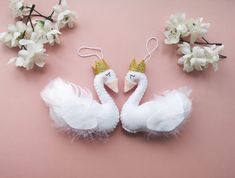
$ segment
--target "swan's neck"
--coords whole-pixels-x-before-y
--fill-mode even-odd
[[[104,86],[104,82],[103,78],[97,75],[96,74],[94,81],[94,85],[95,89],[100,101],[101,101],[102,104],[110,103],[114,104],[114,101],[113,100],[106,90]]]
[[[128,104],[135,105],[139,105],[139,104],[141,100],[144,95],[145,92],[147,88],[148,81],[146,77],[142,77],[144,78],[141,78],[136,89],[133,93],[128,99],[126,103]]]

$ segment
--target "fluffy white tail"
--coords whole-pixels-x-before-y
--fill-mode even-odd
[[[191,112],[192,107],[192,103],[190,98],[189,98],[191,93],[191,89],[187,87],[184,87],[177,90],[167,91],[161,96],[156,96],[154,100],[155,101],[154,103],[155,113],[148,119],[147,124],[147,128],[151,130],[151,131],[164,132],[174,132],[179,129],[189,116]]]
[[[50,114],[55,123],[57,127],[70,128],[73,130],[79,131],[90,130],[94,129],[97,125],[97,121],[95,115],[95,106],[93,102],[92,95],[88,90],[85,90],[78,86],[72,83],[63,80],[59,78],[51,81],[41,92],[41,96],[44,101],[48,106],[50,111]]]

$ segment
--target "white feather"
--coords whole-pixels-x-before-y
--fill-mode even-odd
[[[99,109],[99,105],[96,101],[92,99],[91,93],[87,90],[82,89],[82,88],[71,83],[65,81],[59,78],[51,81],[42,91],[41,96],[50,109],[50,113],[53,119],[59,128],[60,127],[68,126],[74,129],[78,129],[84,130],[89,129],[93,129],[97,127],[97,115],[96,111]]]
[[[192,105],[191,101],[188,97],[190,92],[190,89],[183,90],[181,89],[179,90],[167,91],[161,96],[156,96],[154,100],[150,102],[149,107],[151,107],[154,112],[153,112],[151,117],[147,119],[147,121],[146,125],[148,129],[152,131],[163,132],[171,132],[178,128],[188,117],[191,111],[191,105]]]

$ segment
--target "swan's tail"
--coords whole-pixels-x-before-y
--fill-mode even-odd
[[[97,121],[95,117],[94,106],[93,102],[92,95],[89,91],[85,90],[80,87],[73,84],[65,81],[59,78],[58,78],[51,81],[41,92],[41,96],[44,101],[48,105],[50,112],[50,114],[55,123],[56,127],[63,128],[69,130],[77,131],[77,133],[83,135],[87,131],[91,132],[97,125]]]
[[[192,90],[188,87],[183,87],[177,90],[167,91],[161,96],[156,96],[154,100],[155,105],[153,107],[155,108],[155,112],[147,121],[147,127],[150,131],[161,133],[177,133],[180,128],[183,124],[188,119],[192,109],[192,103],[190,98],[191,92]]]

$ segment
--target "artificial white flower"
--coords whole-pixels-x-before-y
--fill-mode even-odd
[[[178,59],[178,63],[179,65],[183,65],[184,67],[183,66],[183,71],[189,72],[193,71],[193,66],[192,66],[190,61],[192,57],[192,53],[190,44],[185,42],[181,43],[183,44],[178,44],[179,49],[178,50],[178,54],[183,54],[183,56],[182,57]]]
[[[26,35],[27,30],[27,26],[21,21],[17,21],[15,25],[9,25],[8,28],[8,32],[4,32],[0,34],[0,41],[6,45],[7,46],[11,48],[12,47],[17,47],[19,45],[19,41],[21,38],[21,36],[25,33]]]
[[[194,69],[192,65],[191,66],[191,62],[192,54],[187,54],[183,56],[178,59],[178,63],[179,65],[183,65],[183,71],[190,72],[192,72]]]
[[[59,35],[61,34],[57,28],[58,27],[54,25],[51,21],[47,20],[43,21],[38,21],[35,27],[35,31],[43,36],[44,39],[45,37],[45,43],[49,43],[52,47],[55,44],[60,44],[60,42]]]
[[[165,31],[164,34],[166,38],[165,41],[164,39],[165,44],[175,44],[179,43],[180,39],[180,34],[181,36],[180,32],[179,32],[175,29],[170,29],[172,30]]]
[[[205,55],[204,49],[198,46],[195,46],[192,50],[192,59],[190,60],[191,64],[192,67],[198,71],[202,71],[204,69],[202,68],[207,68],[208,66],[208,61]]]
[[[194,43],[197,39],[197,38],[202,37],[206,35],[210,26],[210,23],[203,23],[203,18],[198,18],[196,19],[192,19],[187,22],[187,26],[190,34],[190,43]]]
[[[191,54],[192,50],[191,52],[191,47],[189,43],[185,42],[181,43],[183,44],[178,44],[179,49],[178,50],[178,54],[182,54],[186,55],[187,54]]]
[[[47,55],[45,52],[46,52],[46,50],[43,45],[42,39],[41,38],[37,33],[33,32],[30,40],[24,40],[26,39],[20,40],[20,42],[19,43],[27,49],[23,49],[18,52],[18,56],[14,58],[10,59],[9,63],[13,63],[18,67],[23,67],[27,69],[28,70],[32,69],[34,66],[35,65],[39,67],[43,67],[45,64],[45,59]]]
[[[45,60],[47,55],[43,44],[48,44],[52,46],[55,44],[60,44],[60,29],[66,26],[70,28],[74,27],[76,16],[75,12],[70,11],[67,4],[66,0],[60,0],[58,5],[54,6],[53,11],[50,15],[44,15],[35,9],[36,5],[29,5],[25,4],[24,0],[10,0],[10,7],[15,17],[20,17],[21,19],[14,25],[8,25],[8,31],[0,34],[0,41],[10,48],[14,47],[18,47],[19,49],[17,57],[10,59],[8,63],[12,63],[19,67],[27,68],[27,70],[32,69],[35,65],[41,67],[45,66]]]
[[[10,8],[12,12],[12,13],[15,17],[19,17],[23,18],[23,16],[27,15],[27,14],[30,10],[29,8],[25,8],[24,1],[25,0],[10,0]]]
[[[76,13],[72,11],[68,10],[68,6],[66,0],[62,0],[60,5],[58,5],[54,6],[55,15],[57,16],[57,25],[58,29],[65,28],[63,27],[68,26],[69,28],[73,28],[75,24],[76,20]]]
[[[219,54],[219,52],[223,50],[224,49],[224,45],[219,46],[213,45],[209,47],[205,46],[205,47],[194,46],[191,50],[190,44],[185,42],[182,44],[178,44],[179,48],[178,50],[179,54],[183,54],[183,55],[180,59],[179,57],[178,63],[179,65],[183,65],[183,71],[190,72],[192,72],[194,69],[198,71],[201,71],[209,66],[210,63],[213,67],[214,71],[217,71],[218,69],[218,63],[220,59]]]
[[[178,30],[176,31],[179,31],[183,36],[187,34],[187,28],[185,19],[186,15],[185,13],[177,13],[179,14],[171,15],[170,17],[168,21],[167,20],[167,24],[166,28],[169,29],[174,29],[174,28]]]
[[[191,72],[194,70],[201,71],[206,68],[211,64],[214,69],[214,71],[218,70],[218,63],[221,58],[227,58],[218,53],[224,49],[224,45],[218,46],[214,45],[210,46],[209,45],[214,43],[208,43],[204,37],[208,31],[210,24],[208,23],[203,23],[203,18],[198,18],[187,21],[185,19],[185,13],[180,13],[175,15],[171,15],[168,21],[167,20],[166,31],[164,32],[165,38],[165,44],[178,44],[179,49],[177,53],[183,56],[178,59],[178,64],[183,66],[183,70],[187,72]],[[196,43],[197,38],[201,38],[204,42]],[[190,37],[190,42],[187,42],[187,38],[184,37]],[[197,44],[200,44],[204,47],[197,46]],[[204,46],[203,45],[208,45]]]
[[[69,28],[73,28],[75,24],[76,20],[76,15],[73,11],[67,10],[66,10],[62,12],[58,15],[57,21],[57,25],[59,29],[60,29],[66,26],[66,24]]]
[[[213,45],[209,47],[204,47],[205,55],[208,60],[208,63],[212,64],[214,71],[217,71],[218,69],[218,63],[220,59],[221,61],[221,58],[219,56],[219,52],[223,50],[224,49],[224,45],[219,46]]]
[[[58,4],[53,7],[53,9],[56,15],[57,15],[63,11],[68,9],[69,8],[66,0],[61,0],[61,4]]]
[[[183,43],[185,44],[180,45],[179,51],[181,51],[184,56],[183,56],[178,60],[178,64],[183,65],[183,71],[190,72],[192,72],[194,69],[198,71],[202,71],[204,69],[202,68],[207,68],[208,64],[208,60],[206,58],[204,51],[204,49],[198,46],[193,47],[191,51],[191,49],[189,44],[187,43]]]
[[[185,13],[178,13],[180,14],[172,15],[171,15],[169,20],[167,22],[166,31],[164,32],[165,38],[166,36],[165,43],[168,44],[176,44],[180,41],[180,37],[183,37],[188,36],[188,31],[185,20]]]

